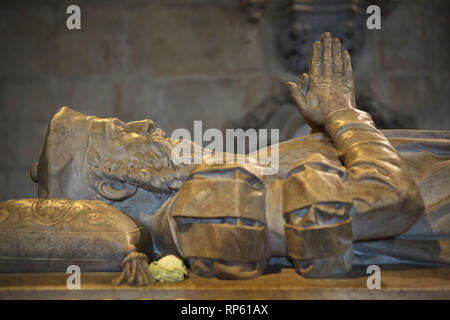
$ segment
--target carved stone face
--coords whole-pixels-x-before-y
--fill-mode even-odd
[[[169,192],[179,188],[183,180],[183,168],[175,166],[171,159],[171,149],[177,142],[166,137],[164,131],[158,128],[154,128],[154,123],[150,120],[144,120],[135,122],[125,123],[117,119],[104,119],[96,118],[92,122],[87,153],[88,172],[90,180],[90,186],[95,188],[104,198],[117,201],[127,198],[139,188],[152,192]]]
[[[39,196],[49,198],[90,199],[103,200],[129,215],[137,217],[143,214],[152,214],[170,194],[179,188],[189,173],[191,167],[183,166],[176,166],[171,159],[171,148],[179,142],[167,137],[161,129],[155,128],[152,120],[147,120],[125,123],[115,118],[101,118],[84,115],[63,107],[51,120],[38,168]]]
[[[90,198],[102,200],[114,206],[149,227],[151,223],[151,217],[167,198],[179,189],[189,173],[190,168],[176,166],[171,159],[171,149],[177,142],[167,137],[162,129],[155,128],[152,120],[144,120],[135,122],[125,123],[117,119],[105,119],[95,118],[92,123],[90,134],[90,141],[87,153],[87,163],[88,181],[91,194]]]

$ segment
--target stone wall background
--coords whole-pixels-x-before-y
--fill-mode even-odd
[[[181,127],[191,129],[194,120],[203,120],[203,128],[224,128],[226,124],[238,121],[267,98],[283,91],[282,82],[299,79],[298,75],[291,73],[281,65],[276,46],[276,23],[286,15],[287,0],[272,0],[259,24],[248,23],[236,0],[121,0],[71,1],[62,0],[0,1],[0,200],[37,196],[37,186],[29,179],[29,166],[39,158],[48,122],[60,107],[66,105],[78,111],[103,117],[117,117],[125,121],[151,118],[169,134],[173,129]],[[450,95],[450,63],[448,37],[450,4],[445,0],[407,0],[400,3],[388,17],[382,19],[382,30],[365,30],[365,47],[361,50],[355,70],[356,91],[368,92],[385,108],[381,111],[388,115],[391,111],[407,119],[398,125],[417,129],[450,129],[449,99]],[[66,27],[66,9],[69,4],[80,5],[82,13],[82,31],[69,31]]]

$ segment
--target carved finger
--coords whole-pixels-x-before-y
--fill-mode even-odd
[[[332,47],[333,51],[334,71],[338,73],[343,73],[343,64],[341,48],[341,43],[339,39],[340,38],[334,38]]]
[[[305,97],[302,93],[297,85],[298,84],[296,84],[292,82],[290,82],[286,83],[287,86],[290,94],[295,103],[301,108],[304,109],[306,108],[306,101]]]
[[[344,66],[344,71],[345,77],[349,80],[353,80],[352,75],[352,71],[351,58],[349,53],[346,49],[343,54]]]
[[[322,35],[321,39],[323,48],[323,58],[322,62],[323,66],[322,74],[326,76],[331,76],[332,74],[332,61],[333,63],[332,56],[332,48],[331,35],[328,31]]]
[[[302,77],[299,83],[298,88],[303,95],[306,95],[307,93],[308,86],[309,82],[309,75],[307,73],[303,73],[302,76]]]
[[[313,44],[312,49],[312,51],[309,69],[310,76],[313,77],[319,77],[321,73],[321,69],[322,51],[322,46],[321,42],[317,41]]]

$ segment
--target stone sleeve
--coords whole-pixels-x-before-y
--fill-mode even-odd
[[[305,277],[323,277],[348,271],[352,264],[352,218],[351,213],[353,209],[351,198],[345,187],[345,168],[341,168],[331,165],[327,165],[325,159],[308,157],[301,160],[301,164],[290,173],[284,184],[283,199],[283,217],[285,222],[284,227],[286,242],[287,254],[292,261],[297,271]]]
[[[424,210],[424,205],[419,189],[403,161],[396,150],[390,143],[376,128],[369,114],[355,109],[342,109],[332,113],[327,117],[326,129],[344,166],[330,162],[325,156],[313,155],[299,161],[294,169],[289,173],[284,185],[283,198],[283,215],[285,222],[285,230],[287,253],[299,273],[307,277],[324,277],[345,272],[351,268],[353,241],[388,237],[400,234],[408,230],[417,220]]]
[[[270,254],[267,245],[267,233],[265,213],[265,191],[262,182],[251,173],[238,165],[233,167],[222,165],[215,165],[193,172],[188,180],[184,182],[178,193],[157,212],[154,225],[156,230],[153,234],[159,249],[165,253],[176,254],[189,262],[192,272],[198,275],[206,277],[217,277],[221,279],[242,279],[251,278],[262,274]]]
[[[386,137],[376,129],[371,117],[368,113],[355,109],[343,109],[332,112],[327,118],[326,129],[334,144],[340,158],[345,165],[347,172],[346,188],[351,195],[354,209],[352,216],[353,220],[352,225],[354,240],[362,240],[382,238],[398,235],[408,230],[417,220],[424,211],[424,204],[418,187],[413,177],[397,151],[390,143]]]

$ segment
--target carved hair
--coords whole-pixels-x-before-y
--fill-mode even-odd
[[[151,143],[145,152],[123,154],[122,152],[109,155],[101,154],[91,146],[88,151],[88,160],[89,184],[92,191],[97,194],[96,187],[98,182],[104,180],[115,181],[123,183],[125,182],[131,185],[143,188],[148,191],[153,192],[162,192],[167,193],[173,190],[178,190],[189,174],[191,169],[191,166],[177,165],[172,162],[170,156],[173,142],[155,132],[152,136]]]

